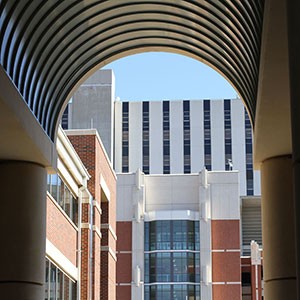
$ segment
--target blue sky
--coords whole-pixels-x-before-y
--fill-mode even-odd
[[[156,52],[151,52],[125,57],[105,66],[104,69],[113,69],[116,79],[116,97],[120,97],[121,100],[161,100],[190,99],[209,99],[232,98],[237,97],[237,93],[223,77],[211,68],[193,59],[181,55]]]

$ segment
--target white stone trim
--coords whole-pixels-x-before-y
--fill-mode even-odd
[[[102,213],[102,210],[99,203],[97,202],[99,201],[93,200],[93,206],[97,209],[101,216]]]
[[[116,262],[117,261],[117,257],[115,252],[111,247],[107,246],[101,246],[101,251],[104,251],[109,252],[109,253],[113,258]]]
[[[161,220],[186,220],[199,221],[199,212],[190,210],[165,210],[161,211],[150,211],[146,213],[145,214],[144,220],[148,222],[150,221]]]
[[[92,227],[90,223],[81,223],[81,228],[84,229],[90,229],[91,231]]]
[[[78,270],[76,266],[67,258],[47,239],[46,240],[46,256],[51,260],[68,275],[74,280],[78,281]]]
[[[100,237],[100,240],[102,238],[102,234],[99,228],[97,227],[99,226],[93,225],[93,231],[97,233],[96,234]]]
[[[110,202],[111,194],[110,196],[110,191],[103,176],[102,175],[101,173],[100,178],[100,184],[101,188],[103,191],[108,201],[109,202]]]

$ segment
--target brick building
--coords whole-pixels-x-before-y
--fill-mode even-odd
[[[116,247],[116,218],[115,213],[116,177],[96,130],[76,130],[68,132],[69,140],[61,129],[58,133],[57,148],[59,156],[57,174],[48,175],[47,212],[46,276],[45,299],[78,299],[85,300],[115,299]]]

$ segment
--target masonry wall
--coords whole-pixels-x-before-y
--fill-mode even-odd
[[[118,235],[117,248],[117,295],[116,293],[117,299],[131,300],[131,293],[132,271],[132,221],[121,221],[117,223],[117,231]]]
[[[102,144],[96,130],[79,130],[77,131],[67,131],[70,140],[87,169],[91,177],[88,183],[88,188],[93,197],[92,206],[90,210],[90,218],[92,218],[91,226],[86,226],[88,230],[92,230],[92,234],[89,238],[86,234],[86,239],[90,238],[93,241],[83,241],[88,245],[91,243],[93,254],[92,268],[91,272],[92,276],[92,299],[97,300],[102,299],[115,300],[116,278],[116,220],[116,208],[115,204],[116,194],[116,178]]]
[[[241,266],[240,257],[240,224],[239,220],[211,220],[212,248],[212,268],[213,300],[241,300],[241,281],[240,264]]]
[[[77,266],[77,228],[70,220],[52,197],[48,193],[47,198],[47,217],[46,228],[47,238],[74,266]]]

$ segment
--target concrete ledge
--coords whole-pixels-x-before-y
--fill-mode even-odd
[[[0,66],[0,135],[1,141],[0,154],[1,160],[11,160],[30,161],[41,165],[53,171],[56,167],[57,157],[55,145],[50,139],[34,116],[6,73],[2,66]]]

